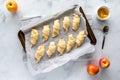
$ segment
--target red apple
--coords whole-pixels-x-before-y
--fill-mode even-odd
[[[99,67],[97,65],[93,64],[89,64],[87,67],[87,71],[89,74],[94,76],[95,75],[99,72]]]
[[[99,64],[101,68],[105,69],[109,67],[110,66],[110,62],[109,59],[105,58],[101,58],[99,61]]]

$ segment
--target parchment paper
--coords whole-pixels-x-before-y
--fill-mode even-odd
[[[72,60],[76,60],[80,58],[78,57],[85,55],[85,54],[89,54],[93,52],[94,52],[95,48],[94,46],[90,44],[90,42],[88,38],[86,38],[84,43],[83,43],[81,47],[77,48],[75,47],[71,50],[72,51],[68,53],[64,52],[65,53],[61,56],[59,56],[57,50],[54,55],[50,58],[47,57],[46,52],[45,55],[41,60],[39,63],[37,63],[34,56],[36,51],[37,47],[42,44],[43,45],[46,47],[46,51],[48,48],[49,44],[51,41],[55,41],[57,43],[60,38],[64,38],[67,44],[67,36],[72,33],[74,35],[75,39],[76,37],[79,32],[79,31],[84,30],[85,30],[87,34],[85,23],[85,21],[81,14],[80,14],[75,6],[74,6],[64,10],[63,11],[51,16],[46,17],[39,19],[35,19],[31,20],[28,24],[23,26],[21,29],[25,34],[25,38],[26,52],[27,50],[26,54],[27,58],[26,56],[26,61],[28,68],[32,75],[35,75],[41,73],[45,73],[51,71],[56,68],[59,67]],[[65,16],[69,16],[72,22],[72,14],[75,13],[79,14],[80,18],[81,18],[80,27],[77,31],[73,31],[70,24],[70,28],[68,34],[67,32],[66,34],[61,26],[61,30],[60,33],[58,37],[52,38],[51,35],[53,33],[50,33],[50,37],[49,38],[47,42],[46,40],[45,44],[42,40],[42,31],[43,25],[48,24],[50,25],[50,29],[52,30],[53,21],[56,19],[60,19],[60,23],[62,27],[63,16],[64,17]],[[32,48],[30,48],[30,32],[32,27],[36,27],[38,29],[39,33],[40,34],[39,39],[36,45]]]

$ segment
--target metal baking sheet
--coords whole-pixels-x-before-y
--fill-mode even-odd
[[[76,37],[79,32],[79,31],[84,30],[85,30],[87,34],[85,23],[85,21],[83,17],[79,11],[77,10],[76,6],[74,6],[70,8],[62,11],[63,12],[60,12],[54,15],[42,18],[38,21],[34,21],[22,27],[21,30],[24,32],[25,36],[25,43],[27,59],[29,64],[29,67],[33,68],[34,73],[35,71],[40,72],[46,72],[63,65],[64,64],[68,62],[73,59],[74,55],[76,52],[77,50],[77,54],[79,50],[80,53],[81,54],[75,58],[81,57],[79,56],[81,55],[86,54],[88,53],[83,49],[85,49],[85,45],[89,45],[86,47],[90,47],[91,46],[90,43],[89,39],[86,38],[82,46],[78,48],[74,47],[71,52],[68,53],[64,52],[65,53],[61,56],[59,56],[57,50],[54,55],[50,58],[47,57],[46,53],[46,51],[44,56],[39,63],[37,63],[34,56],[38,46],[40,45],[44,45],[47,51],[50,42],[53,41],[55,41],[57,45],[59,39],[62,38],[64,38],[67,44],[67,39],[68,35],[72,33],[74,36],[76,40]],[[36,28],[39,32],[39,39],[35,46],[32,49],[30,46],[30,35],[31,29],[32,27],[36,27]],[[60,21],[61,29],[60,28],[60,33],[57,37],[53,38],[52,37],[52,29],[53,21],[57,19],[61,20]],[[75,13],[79,15],[81,19],[79,29],[77,31],[73,31],[72,28],[72,17],[73,19],[72,14]],[[50,30],[51,30],[49,38],[46,42],[43,42],[42,35],[43,24],[44,25],[45,25],[48,24],[50,25]],[[62,27],[62,23],[63,19],[65,16],[69,16],[70,18],[70,27],[68,32],[66,33]],[[94,50],[93,48],[92,52]],[[89,54],[89,49],[88,52]],[[83,52],[85,51],[85,53]],[[72,56],[73,54],[73,58]]]

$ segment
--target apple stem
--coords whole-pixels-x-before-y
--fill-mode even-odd
[[[12,6],[11,2],[9,5]]]
[[[103,63],[106,64],[106,62]]]

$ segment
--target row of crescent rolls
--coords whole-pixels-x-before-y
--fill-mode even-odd
[[[65,51],[65,49],[68,54],[72,49],[74,46],[75,45],[77,46],[75,47],[80,47],[83,42],[84,42],[86,35],[85,31],[83,30],[79,32],[76,38],[76,40],[73,35],[74,34],[69,34],[68,37],[68,39],[66,43],[65,40],[63,38],[59,39],[57,45],[54,41],[50,42],[50,43],[47,50],[46,50],[45,49],[44,45],[40,45],[37,49],[35,54],[35,58],[38,63],[44,55],[45,53],[45,50],[47,55],[48,55],[49,59],[55,52],[57,50],[59,55],[61,56]]]
[[[33,47],[36,43],[38,40],[39,34],[37,30],[38,29],[32,28],[31,30],[31,34],[30,39],[31,47]],[[53,27],[52,30],[53,28],[52,33],[52,37],[57,37],[60,33],[60,22],[57,18],[57,20],[55,20],[53,24]],[[73,14],[72,24],[72,28],[75,32],[77,30],[80,24],[80,16],[76,14]],[[42,31],[43,42],[47,41],[49,37],[50,33],[50,26],[48,25],[44,25]],[[68,32],[70,25],[70,18],[67,16],[65,16],[63,20],[63,26],[62,26],[65,32]]]

